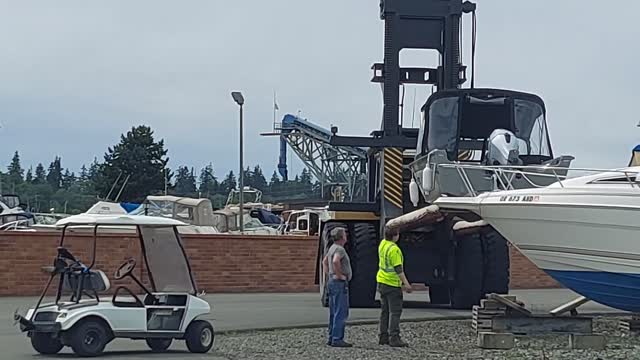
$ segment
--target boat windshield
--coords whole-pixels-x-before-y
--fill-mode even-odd
[[[551,156],[551,152],[548,135],[545,116],[543,109],[539,104],[529,101],[516,99],[514,102],[514,114],[515,126],[513,131],[520,143],[519,155],[528,155]]]
[[[150,200],[144,205],[145,215],[172,218],[174,209],[174,202],[163,200]]]

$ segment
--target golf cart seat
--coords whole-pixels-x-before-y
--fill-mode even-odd
[[[81,279],[84,278],[82,282],[82,291],[104,292],[110,289],[110,281],[104,272],[100,270],[91,270],[87,273],[73,273],[67,274],[64,279],[64,289],[76,292],[80,284]]]

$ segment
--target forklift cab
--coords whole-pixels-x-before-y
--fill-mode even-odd
[[[418,191],[422,193],[426,202],[431,202],[441,195],[452,196],[472,196],[480,192],[498,190],[503,185],[486,166],[499,166],[517,168],[527,167],[528,171],[536,173],[526,178],[520,176],[502,181],[512,188],[529,188],[533,186],[546,186],[565,176],[573,157],[569,156],[554,157],[547,128],[545,104],[541,98],[533,94],[499,89],[471,89],[444,90],[433,94],[422,108],[423,120],[419,131],[415,159],[409,166],[412,172],[411,199],[414,204],[419,204]]]
[[[494,166],[491,156],[493,150],[490,144],[508,143],[512,149],[517,150],[517,159],[511,159],[522,165],[537,164],[553,159],[552,149],[547,129],[545,104],[537,95],[506,90],[492,89],[462,89],[441,91],[431,96],[423,107],[423,122],[418,136],[417,156],[424,155],[434,150],[445,150],[448,161],[461,161]]]

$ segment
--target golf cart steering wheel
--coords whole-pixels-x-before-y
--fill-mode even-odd
[[[135,259],[131,258],[130,258],[117,269],[114,275],[115,280],[119,280],[127,276],[132,272],[136,265],[136,263]]]

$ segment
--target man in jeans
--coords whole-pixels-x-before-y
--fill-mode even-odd
[[[329,300],[330,315],[329,316],[329,338],[327,344],[334,347],[351,347],[352,345],[344,341],[344,336],[345,322],[349,314],[349,287],[348,283],[351,279],[352,275],[352,271],[349,257],[344,247],[347,241],[346,229],[338,227],[331,230],[329,234],[329,240],[332,244],[323,260],[323,266],[325,274],[328,272],[328,279],[327,283]]]
[[[385,345],[387,344],[393,347],[405,347],[409,345],[401,340],[399,327],[403,304],[403,289],[410,293],[412,289],[403,271],[403,255],[401,250],[396,244],[399,238],[398,232],[385,226],[384,238],[379,245],[378,251],[379,255],[379,269],[376,277],[381,301],[381,311],[379,329],[379,345]]]

